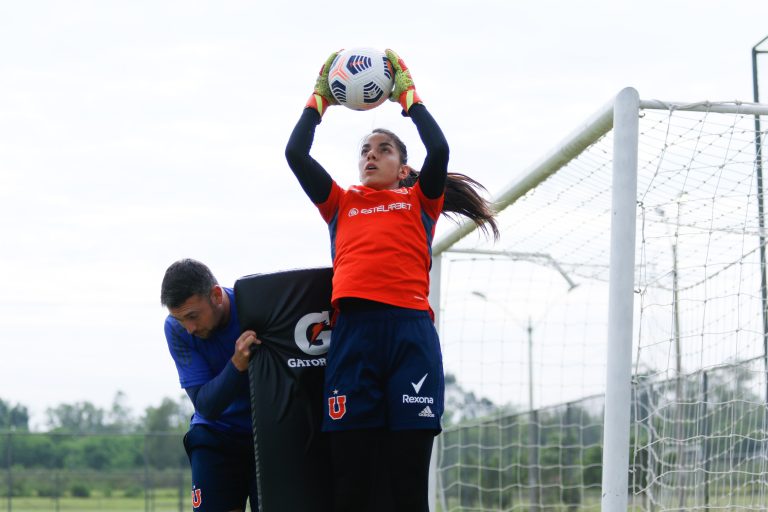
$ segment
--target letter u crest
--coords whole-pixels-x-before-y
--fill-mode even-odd
[[[199,508],[202,503],[201,490],[202,489],[193,489],[192,492],[192,500],[193,508]]]
[[[328,401],[329,409],[329,415],[333,420],[337,420],[341,419],[344,415],[346,411],[346,395],[340,395],[338,396],[329,397]]]

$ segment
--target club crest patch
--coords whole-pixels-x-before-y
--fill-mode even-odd
[[[334,396],[328,398],[329,414],[330,418],[334,420],[338,420],[342,418],[346,412],[346,395],[338,395],[338,391],[334,390]]]

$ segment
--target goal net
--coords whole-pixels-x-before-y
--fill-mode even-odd
[[[624,382],[607,381],[609,344],[609,293],[611,286],[612,219],[616,218],[612,175],[618,127],[613,127],[613,105],[608,105],[497,197],[501,238],[496,244],[462,226],[435,244],[432,299],[437,309],[447,383],[444,433],[438,438],[437,501],[441,510],[600,510],[605,466],[627,482],[622,497],[636,510],[768,510],[768,445],[764,286],[761,264],[763,241],[758,192],[758,150],[765,137],[753,113],[768,114],[766,106],[731,104],[684,105],[642,101],[638,113],[636,192],[634,211],[634,267],[628,298],[634,319],[625,326],[633,347]],[[609,427],[628,438],[629,460],[606,463],[602,441]],[[629,428],[616,419],[616,407],[606,416],[606,394],[625,384],[631,391],[617,411],[630,419]]]

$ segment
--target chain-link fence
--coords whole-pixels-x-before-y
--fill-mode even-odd
[[[663,379],[650,375],[635,375],[631,402],[632,420],[629,484],[630,510],[658,511],[665,507],[677,510],[768,510],[768,407],[763,396],[766,375],[762,357],[703,370],[671,379]],[[499,410],[486,417],[447,426],[439,439],[438,496],[442,511],[547,511],[568,512],[599,511],[601,503],[604,396],[596,395],[567,403],[521,412]]]
[[[0,495],[3,501],[0,508],[9,512],[78,510],[167,512],[190,510],[191,477],[189,463],[182,443],[183,433],[119,434],[67,434],[16,432],[0,432],[0,455],[2,459],[3,476],[0,480]]]

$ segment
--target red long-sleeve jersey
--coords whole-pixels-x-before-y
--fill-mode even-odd
[[[436,223],[441,211],[444,195],[431,199],[424,195],[419,184],[394,190],[376,190],[363,186],[352,186],[346,191],[333,181],[329,198],[316,206],[329,227],[334,272],[332,302],[335,307],[341,298],[352,297],[365,299],[411,309],[428,310],[429,274],[431,263],[431,246]]]

